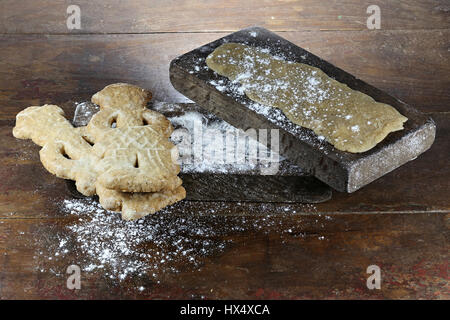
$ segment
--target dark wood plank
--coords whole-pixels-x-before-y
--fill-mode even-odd
[[[111,0],[106,3],[83,0],[76,1],[81,10],[81,30],[69,30],[66,26],[66,9],[73,2],[44,0],[24,0],[20,1],[4,0],[0,2],[0,32],[5,33],[126,33],[235,31],[249,26],[256,25],[279,31],[322,30],[367,30],[366,22],[368,15],[366,11],[369,5],[377,4],[381,11],[381,28],[386,30],[395,29],[433,29],[450,27],[449,6],[447,0],[437,0],[431,1],[419,0],[399,1],[379,0],[375,2],[368,0],[360,1],[356,0],[336,1],[331,0],[321,1],[312,0],[268,1],[251,0],[243,2],[238,0],[225,1],[198,1],[194,2],[185,0],[173,1],[160,0],[156,1],[135,0],[129,1]]]
[[[68,111],[73,110],[74,102],[86,101],[96,92],[108,84],[116,82],[130,82],[152,90],[156,100],[172,102],[187,102],[186,98],[176,91],[170,84],[168,74],[169,62],[175,57],[225,35],[216,33],[202,34],[114,35],[32,36],[6,35],[0,36],[0,119],[13,119],[16,113],[28,106],[48,103],[61,104]],[[361,79],[416,107],[423,112],[447,111],[450,100],[450,54],[447,40],[450,36],[450,30],[444,31],[409,31],[345,32],[303,32],[283,33],[284,37]]]
[[[301,176],[255,175],[233,174],[208,174],[199,173],[195,174],[180,174],[187,193],[186,200],[209,201],[244,202],[281,203],[318,203],[329,201],[332,197],[332,191],[330,187],[312,176]]]
[[[433,212],[448,212],[450,208],[450,195],[448,155],[450,151],[450,113],[430,114],[436,122],[437,128],[436,140],[431,149],[419,157],[354,193],[348,194],[334,192],[330,201],[312,206],[300,204],[275,203],[266,205],[254,203],[188,202],[185,207],[176,207],[171,212],[175,215],[189,212],[214,210],[218,216],[231,214],[243,216],[265,213],[277,214],[287,212],[303,215],[354,213],[412,213],[428,211]],[[68,192],[64,180],[54,177],[43,168],[38,157],[38,147],[31,142],[15,139],[12,135],[12,124],[5,124],[0,127],[0,158],[3,165],[0,168],[0,216],[20,218],[43,217],[63,217],[61,206],[63,200],[73,198]]]
[[[69,217],[62,219],[0,219],[0,296],[4,299],[42,298],[47,299],[89,298],[188,299],[309,299],[314,298],[345,299],[448,299],[450,295],[448,288],[448,214],[439,213],[419,213],[392,215],[358,215],[314,216],[302,217],[285,215],[273,217],[271,225],[257,217],[248,217],[244,220],[233,217],[204,216],[197,218],[185,214],[186,223],[192,225],[191,219],[196,219],[194,224],[214,229],[213,236],[197,236],[193,234],[183,238],[189,241],[209,239],[211,248],[226,243],[221,250],[197,255],[198,264],[194,266],[177,258],[172,265],[157,262],[158,270],[157,276],[145,272],[140,277],[132,273],[123,281],[107,278],[107,270],[81,271],[81,290],[68,290],[66,286],[67,277],[66,270],[69,265],[77,264],[82,267],[90,262],[66,227],[72,225],[81,216]],[[381,268],[381,290],[369,290],[366,286],[367,277],[366,268],[374,264]],[[140,243],[141,251],[155,255],[158,248],[151,242]],[[67,254],[56,257],[61,238],[67,240]],[[165,239],[163,233],[154,240]]]

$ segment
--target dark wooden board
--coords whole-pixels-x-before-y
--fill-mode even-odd
[[[248,227],[253,226],[258,217],[247,217],[244,222],[239,219],[220,219],[216,216],[204,215],[198,223],[216,226],[219,236],[211,239],[214,243],[229,242],[224,251],[202,257],[199,267],[193,268],[188,265],[180,264],[174,265],[183,271],[177,272],[166,271],[156,279],[149,275],[129,278],[121,282],[116,279],[108,279],[101,270],[81,273],[81,290],[69,290],[66,286],[67,277],[66,270],[69,265],[78,263],[83,257],[73,245],[66,256],[49,260],[49,253],[38,254],[58,245],[60,236],[66,234],[65,227],[73,222],[73,217],[67,216],[63,219],[0,219],[0,298],[5,299],[449,299],[448,278],[448,213],[417,213],[392,215],[336,215],[331,219],[327,216],[282,216],[273,218],[274,226],[261,229]],[[380,267],[382,276],[381,290],[369,290],[366,286],[367,275],[366,268],[374,263]],[[151,243],[143,243],[143,247],[153,253]],[[187,211],[182,213],[188,219],[192,219]],[[246,232],[239,232],[240,228],[246,228]]]
[[[350,74],[279,36],[263,28],[251,27],[231,34],[189,52],[172,60],[170,67],[170,77],[172,86],[207,110],[235,126],[244,130],[249,128],[262,129],[278,129],[280,138],[280,153],[292,162],[310,172],[316,177],[339,191],[353,192],[375,180],[405,163],[414,159],[429,148],[434,141],[436,128],[432,119],[422,114],[412,107],[376,88],[356,78]],[[216,48],[226,42],[244,43],[251,46],[269,49],[272,54],[280,54],[288,60],[305,63],[321,69],[329,76],[347,85],[372,97],[377,101],[391,105],[408,118],[403,130],[392,133],[375,147],[365,153],[351,153],[338,150],[328,143],[322,143],[312,130],[295,125],[283,114],[278,114],[275,109],[268,115],[255,112],[249,106],[254,103],[244,95],[237,96],[226,86],[232,82],[227,78],[220,76],[206,66],[205,58]],[[210,81],[223,81],[225,90],[218,90]]]
[[[283,203],[318,203],[329,201],[332,197],[331,189],[322,182],[311,176],[286,176],[246,175],[206,174],[182,174],[183,185],[187,191],[187,200],[237,201],[262,202],[268,203],[270,202]]]
[[[382,0],[348,0],[344,1],[322,0],[261,1],[257,0],[227,0],[192,1],[142,0],[110,0],[103,2],[80,0],[75,2],[44,0],[1,0],[0,5],[0,33],[7,33],[152,33],[175,32],[212,32],[221,31],[230,32],[254,25],[259,25],[275,31],[334,30],[367,30],[366,22],[368,17],[367,8],[375,4],[381,8],[381,26],[384,30],[401,29],[426,29],[449,28],[449,5],[447,0],[435,0],[431,1],[421,0],[398,1]],[[66,25],[67,7],[72,4],[79,5],[81,12],[81,30],[69,30]]]

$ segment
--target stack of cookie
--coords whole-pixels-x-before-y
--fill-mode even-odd
[[[100,105],[100,111],[92,117],[87,126],[76,128],[65,118],[63,110],[56,105],[45,105],[41,107],[30,107],[20,112],[17,116],[13,134],[16,138],[31,139],[37,144],[43,147],[40,151],[41,162],[48,171],[61,178],[75,180],[78,191],[87,196],[98,195],[100,203],[106,210],[122,211],[122,219],[133,220],[155,212],[168,205],[172,204],[185,198],[186,192],[178,175],[180,168],[176,162],[178,154],[176,147],[168,140],[173,129],[169,121],[161,114],[146,108],[147,103],[151,98],[150,92],[133,85],[120,83],[107,86],[92,97],[92,102]]]

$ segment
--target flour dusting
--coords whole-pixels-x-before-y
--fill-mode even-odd
[[[40,265],[40,272],[52,271],[56,262],[70,256],[74,264],[79,265],[83,272],[98,273],[113,280],[122,281],[130,277],[153,277],[157,282],[167,273],[179,273],[181,269],[194,271],[200,268],[207,257],[219,255],[232,244],[236,236],[249,232],[258,232],[267,233],[276,229],[278,234],[302,237],[302,233],[294,230],[302,225],[302,218],[296,219],[296,223],[284,225],[280,216],[296,214],[299,206],[274,204],[235,204],[232,215],[223,214],[230,210],[230,204],[218,202],[212,207],[196,202],[183,201],[137,221],[125,221],[120,218],[120,214],[104,210],[94,198],[84,199],[65,199],[60,204],[61,211],[75,218],[56,235],[57,241],[51,241],[51,245],[39,252],[39,259],[45,261],[46,266]],[[306,204],[299,207],[304,212],[316,212],[315,205]]]
[[[179,153],[182,173],[191,173],[208,172],[215,173],[242,173],[257,169],[266,168],[285,159],[276,152],[271,150],[266,146],[246,134],[242,131],[219,119],[212,120],[198,112],[194,111],[186,111],[183,115],[168,118],[172,124],[181,128],[181,131],[175,130],[170,139],[177,145]],[[258,134],[257,130],[253,131]]]

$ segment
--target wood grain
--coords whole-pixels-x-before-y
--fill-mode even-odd
[[[366,11],[369,5],[379,5],[381,13],[381,28],[385,30],[400,29],[441,29],[450,27],[448,0],[427,1],[423,0],[379,0],[375,2],[370,0],[357,1],[353,0],[338,1],[328,0],[286,0],[272,1],[249,0],[244,2],[237,0],[224,1],[220,0],[198,1],[134,0],[130,1],[112,0],[105,2],[78,0],[76,4],[81,8],[81,30],[68,30],[66,23],[68,5],[75,4],[71,1],[31,0],[2,0],[0,4],[0,33],[140,33],[163,32],[211,32],[222,31],[229,32],[256,25],[276,31],[333,30],[367,30],[366,22],[369,15]]]
[[[247,230],[243,232],[235,231],[242,227],[242,220],[226,219],[220,228],[217,217],[202,216],[201,223],[223,229],[212,241],[218,243],[228,241],[224,251],[203,256],[199,267],[194,268],[181,264],[175,266],[183,271],[160,270],[165,274],[155,280],[150,274],[121,281],[108,279],[102,271],[81,272],[82,289],[69,291],[66,287],[66,268],[84,258],[75,243],[64,257],[55,257],[52,250],[59,242],[60,236],[70,237],[65,228],[74,219],[0,219],[0,296],[4,299],[14,298],[67,299],[79,298],[116,299],[120,298],[153,299],[312,299],[320,298],[333,299],[448,299],[450,295],[448,284],[448,215],[432,213],[391,215],[337,215],[331,219],[326,216],[275,216],[273,227],[251,228],[256,217],[246,219],[244,225]],[[382,290],[368,290],[366,286],[367,277],[366,268],[374,263],[382,269]],[[141,244],[148,252],[152,252],[151,244]]]
[[[202,33],[204,34],[102,35],[45,36],[41,35],[0,35],[0,119],[13,119],[16,113],[28,106],[49,103],[59,104],[65,103],[66,110],[72,110],[75,102],[90,100],[91,95],[108,84],[116,82],[130,82],[152,90],[156,100],[172,102],[187,102],[186,98],[179,93],[170,85],[168,73],[169,62],[175,57],[225,35],[214,33]],[[450,30],[435,31],[323,32],[291,32],[282,34],[287,39],[354,75],[400,99],[424,112],[447,111],[450,100],[450,54],[447,40],[450,36]]]

